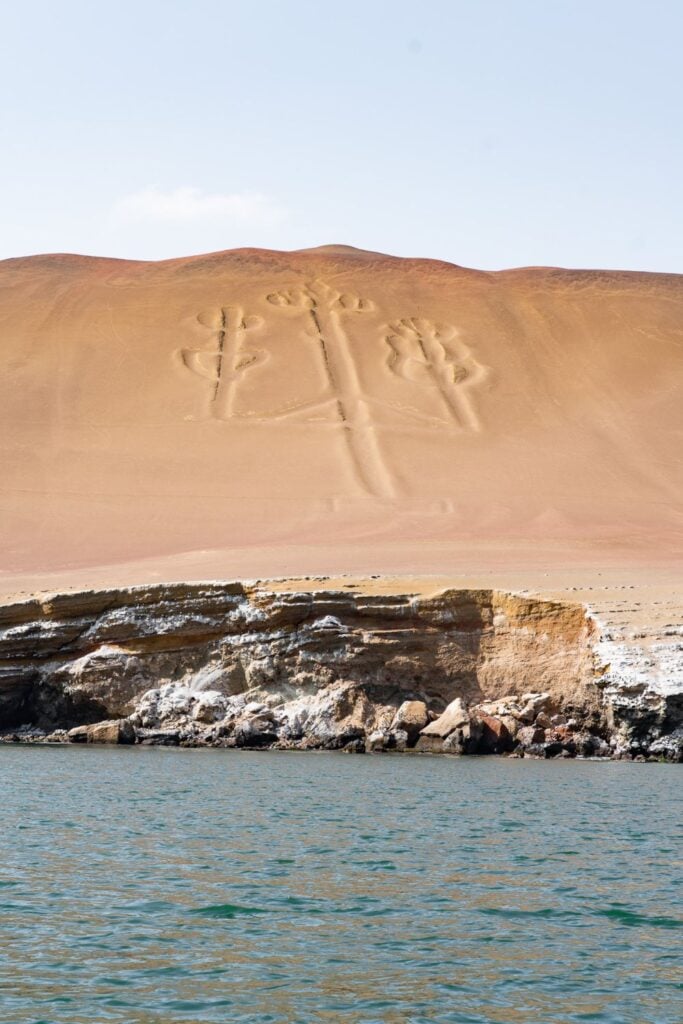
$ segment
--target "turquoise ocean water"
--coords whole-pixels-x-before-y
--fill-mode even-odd
[[[558,1024],[587,1022],[679,1024],[683,1019],[683,914],[681,906],[683,773],[680,766],[647,764],[191,750],[0,746],[2,813],[0,832],[0,1021],[20,1024],[126,1022],[448,1022],[454,1024]]]

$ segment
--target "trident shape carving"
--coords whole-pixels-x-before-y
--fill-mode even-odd
[[[379,409],[406,418],[419,427],[461,432],[481,429],[470,391],[488,376],[488,369],[477,361],[454,327],[417,317],[405,318],[384,326],[384,339],[390,350],[384,366],[397,377],[440,395],[442,408],[420,409],[407,402],[368,395],[363,388],[344,322],[346,317],[367,314],[376,308],[370,300],[351,293],[338,291],[318,278],[302,286],[273,292],[265,296],[268,303],[291,315],[302,316],[307,324],[307,336],[314,341],[325,384],[318,398],[292,401],[279,407],[261,411],[236,411],[236,388],[246,372],[269,359],[269,352],[245,346],[249,334],[263,328],[263,318],[246,314],[240,306],[224,306],[198,314],[196,322],[211,332],[212,347],[180,350],[184,365],[191,371],[212,383],[210,410],[214,419],[262,422],[297,418],[318,419],[332,412],[336,425],[341,429],[351,464],[361,489],[372,496],[392,498],[396,491],[396,476],[382,452],[374,414]]]
[[[374,304],[369,300],[350,293],[340,293],[321,280],[314,280],[303,287],[275,292],[267,295],[267,301],[275,306],[306,314],[310,322],[311,332],[318,342],[319,355],[331,397],[327,397],[315,405],[333,404],[337,418],[344,430],[346,443],[354,470],[363,489],[369,493],[379,497],[392,497],[395,491],[393,478],[380,449],[377,433],[370,411],[370,402],[363,393],[343,322],[344,314],[363,314],[374,310]]]
[[[236,386],[240,377],[248,369],[257,365],[267,359],[266,351],[245,353],[243,347],[247,333],[260,329],[264,325],[260,316],[245,316],[243,310],[236,306],[226,306],[198,314],[197,321],[213,333],[214,343],[212,349],[183,349],[181,353],[184,364],[188,369],[210,381],[213,385],[211,412],[214,418],[225,420],[233,417]]]

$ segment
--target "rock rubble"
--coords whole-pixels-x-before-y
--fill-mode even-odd
[[[649,687],[646,675],[606,661],[607,646],[583,606],[539,600],[496,591],[449,590],[429,597],[366,594],[362,589],[279,591],[264,584],[174,585],[50,596],[0,607],[0,731],[5,739],[60,742],[224,746],[258,749],[322,749],[543,757],[596,757],[683,760],[683,689]]]

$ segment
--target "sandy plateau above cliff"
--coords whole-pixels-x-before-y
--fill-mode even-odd
[[[157,263],[52,255],[0,262],[0,444],[2,451],[0,587],[3,593],[184,578],[205,579],[329,573],[488,574],[525,572],[525,586],[563,588],[576,584],[565,573],[582,569],[581,587],[600,584],[597,571],[610,571],[619,587],[637,567],[651,582],[680,563],[683,550],[682,424],[683,340],[683,276],[531,268],[490,274],[427,260],[396,259],[340,246],[292,253],[241,250]]]

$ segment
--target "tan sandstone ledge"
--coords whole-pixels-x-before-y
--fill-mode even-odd
[[[435,580],[312,578],[295,580],[157,584],[152,586],[46,594],[4,604],[0,609],[0,724],[6,737],[253,747],[439,751],[455,753],[516,753],[531,756],[610,756],[678,759],[683,755],[680,642],[666,645],[666,654],[616,640],[585,602],[548,599],[490,588],[428,588]],[[656,657],[667,660],[663,679],[651,670]]]

